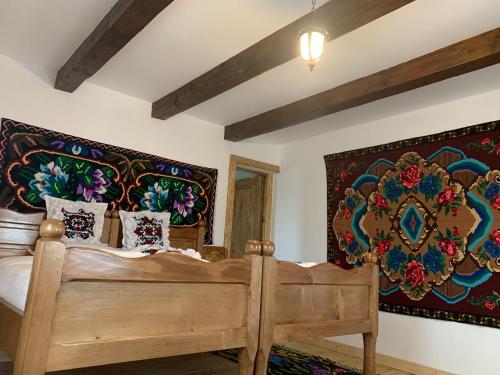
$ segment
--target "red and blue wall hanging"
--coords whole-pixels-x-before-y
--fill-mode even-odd
[[[346,268],[360,266],[364,252],[375,252],[378,256],[380,267],[380,309],[384,311],[500,328],[500,120],[432,135],[325,156],[328,190],[328,260]]]

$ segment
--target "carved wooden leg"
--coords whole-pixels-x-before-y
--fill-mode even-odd
[[[272,345],[271,341],[268,343],[260,343],[262,344],[257,353],[257,356],[255,366],[255,375],[265,375],[267,374],[267,370],[269,355]]]
[[[364,351],[364,358],[363,375],[376,375],[376,336],[372,333],[363,333]]]
[[[275,311],[274,306],[276,295],[275,289],[277,276],[277,263],[276,259],[270,256],[264,256],[263,271],[262,294],[261,319],[261,323],[259,335],[259,341],[255,370],[255,375],[266,375],[269,355],[272,345],[274,337],[274,315]],[[269,249],[274,250],[274,248],[267,248]]]
[[[242,348],[239,352],[238,358],[239,362],[239,375],[253,375],[254,373],[255,360],[255,356],[252,356],[248,349],[249,348]]]
[[[27,301],[19,335],[16,355],[14,361],[13,375],[44,375],[46,371],[49,352],[49,348],[52,331],[52,320],[55,313],[57,292],[60,286],[66,248],[59,240],[64,233],[64,226],[62,222],[54,220],[45,220],[40,227],[40,233],[42,238],[37,241],[35,253],[28,292]]]

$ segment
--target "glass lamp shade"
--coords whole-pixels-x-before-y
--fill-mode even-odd
[[[299,36],[300,49],[300,53],[302,57],[307,63],[311,71],[312,71],[315,65],[319,60],[323,52],[324,46],[326,39],[327,34],[325,30],[320,28],[309,28],[302,31]]]

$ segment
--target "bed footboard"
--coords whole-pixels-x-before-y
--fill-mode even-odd
[[[263,274],[261,320],[259,343],[256,366],[256,375],[266,375],[269,352],[273,343],[284,343],[309,338],[318,338],[363,333],[365,351],[364,360],[364,374],[375,375],[375,347],[378,325],[378,269],[375,259],[370,255],[363,267],[348,271],[328,263],[321,264],[311,267],[303,267],[294,263],[278,261],[273,257],[274,244],[270,242],[262,242],[263,262]]]
[[[14,368],[14,375],[39,375],[52,371],[234,348],[240,348],[240,374],[253,375],[258,338],[262,272],[262,256],[249,255],[242,259],[212,263],[204,262],[179,254],[161,254],[135,259],[123,258],[99,251],[74,248],[67,249],[59,239],[64,230],[57,221],[44,221],[40,231],[42,237],[37,244],[26,311],[23,319]]]

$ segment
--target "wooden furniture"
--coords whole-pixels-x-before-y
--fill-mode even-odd
[[[205,259],[211,262],[217,262],[229,258],[228,252],[226,248],[222,246],[205,245],[203,250],[204,258]]]
[[[24,214],[15,212],[4,208],[0,208],[0,258],[9,256],[22,255],[26,255],[28,251],[34,249],[36,240],[39,235],[39,227],[45,216],[44,212],[32,214]],[[205,256],[204,245],[205,232],[206,230],[205,223],[203,220],[199,225],[191,227],[170,227],[169,238],[172,247],[179,248],[192,248],[199,252],[203,257]],[[106,211],[101,243],[108,244],[113,247],[121,247],[122,227],[118,211]]]
[[[11,256],[20,256],[27,255],[29,250],[34,250],[36,240],[39,236],[39,227],[46,213],[25,214],[21,214],[4,208],[0,208],[0,258]]]
[[[0,349],[5,351],[14,362],[14,375],[41,375],[45,372],[234,348],[239,348],[239,374],[265,375],[271,345],[300,339],[362,333],[365,345],[364,374],[375,375],[375,345],[378,323],[378,269],[375,258],[369,254],[363,267],[348,271],[327,263],[308,268],[289,262],[278,262],[273,256],[275,246],[271,242],[249,241],[246,246],[246,257],[213,263],[203,262],[178,254],[161,254],[135,259],[124,258],[90,248],[66,247],[61,239],[65,229],[61,221],[45,220],[39,227],[41,238],[37,241],[25,311],[20,311],[0,298]],[[21,253],[31,247],[36,236],[36,223],[41,217],[13,213],[4,209],[0,214],[0,242],[12,247],[17,238]],[[110,243],[117,241],[116,218],[112,214],[107,216],[105,235]]]
[[[335,336],[362,333],[364,341],[364,375],[375,375],[375,348],[378,326],[378,268],[375,257],[369,254],[363,267],[348,271],[329,263],[321,264],[311,267],[303,267],[294,263],[276,260],[273,256],[274,244],[268,241],[262,242],[263,268],[262,295],[260,324],[259,345],[256,363],[256,375],[266,375],[269,352],[273,343],[284,343],[303,339]]]
[[[179,254],[166,253],[135,259],[123,258],[97,250],[81,248],[67,248],[61,240],[64,230],[62,222],[55,220],[45,220],[40,227],[41,238],[36,242],[35,252],[25,311],[20,311],[0,299],[0,349],[4,350],[14,362],[13,375],[40,375],[52,371],[234,348],[239,348],[239,374],[253,375],[258,340],[262,273],[262,258],[249,246],[249,255],[242,259],[214,263],[204,262]]]

